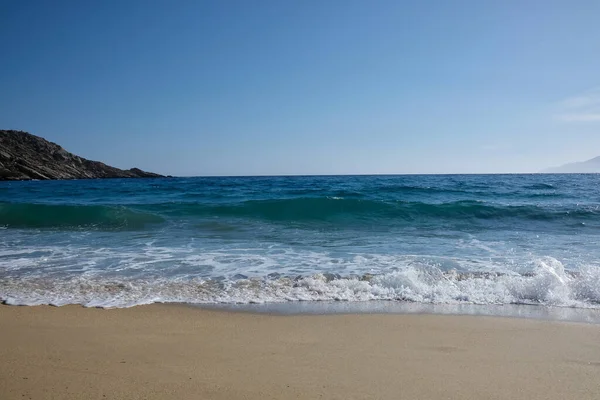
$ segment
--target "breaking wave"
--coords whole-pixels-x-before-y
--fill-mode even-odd
[[[240,304],[276,302],[313,301],[362,301],[381,300],[439,304],[479,304],[483,305],[524,304],[582,308],[600,308],[600,267],[586,267],[572,272],[566,271],[560,262],[550,257],[539,259],[534,271],[525,274],[513,273],[443,271],[435,267],[423,265],[413,265],[394,271],[377,275],[346,276],[324,273],[297,277],[285,276],[275,273],[259,278],[240,276],[207,279],[131,278],[106,278],[99,276],[78,276],[67,278],[44,278],[34,277],[14,279],[8,278],[0,281],[0,300],[10,305],[35,305],[48,304],[55,305],[78,304],[88,307],[129,307],[142,304],[175,302],[197,304],[234,303]]]

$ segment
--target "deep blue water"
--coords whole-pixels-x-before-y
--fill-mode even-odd
[[[279,302],[303,300],[386,300],[440,304],[534,304],[600,308],[600,175],[432,175],[416,176],[238,177],[65,181],[0,182],[0,299],[10,304],[76,304],[120,307],[156,302],[225,303]]]

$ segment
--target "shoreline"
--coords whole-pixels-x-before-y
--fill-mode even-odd
[[[360,302],[320,301],[310,301],[252,304],[204,304],[170,303],[176,305],[199,309],[273,315],[359,315],[364,314],[387,315],[436,315],[529,319],[556,322],[569,322],[593,324],[600,325],[600,309],[590,308],[577,308],[528,304],[501,304],[497,305],[463,304],[437,304],[378,300]]]
[[[362,314],[280,315],[209,309],[177,304],[155,304],[124,309],[99,309],[76,306],[36,306],[32,307],[0,306],[0,323],[3,333],[0,354],[0,399],[162,399],[166,398],[253,399],[299,398],[356,399],[372,398],[391,399],[561,399],[565,398],[594,399],[600,396],[597,380],[600,366],[600,327],[591,324],[527,319],[461,315],[403,314]]]
[[[600,325],[600,308],[582,308],[528,304],[438,304],[401,301],[377,300],[367,301],[297,301],[236,304],[228,303],[195,303],[175,302],[140,304],[127,307],[89,307],[79,304],[54,305],[50,304],[30,305],[16,305],[0,302],[0,307],[50,307],[54,308],[71,307],[79,307],[87,309],[118,310],[152,306],[183,307],[198,310],[264,315],[302,316],[307,315],[416,315],[461,316],[503,318],[529,319],[554,322],[568,322]]]

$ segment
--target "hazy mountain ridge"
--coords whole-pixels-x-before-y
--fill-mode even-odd
[[[586,161],[570,163],[557,167],[548,168],[540,172],[543,173],[600,173],[600,156],[599,156]]]
[[[101,162],[88,160],[68,152],[58,145],[42,138],[23,131],[9,130],[0,130],[0,180],[29,180],[36,179],[43,180],[66,179],[122,178],[139,178],[162,177],[161,175],[143,171],[137,168],[125,170],[109,166]]]

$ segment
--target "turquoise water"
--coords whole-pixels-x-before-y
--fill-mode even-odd
[[[422,304],[531,304],[583,308],[600,308],[600,175],[460,175],[451,176],[357,176],[189,178],[126,180],[0,182],[0,300],[10,304],[81,304],[86,306],[123,307],[156,302],[184,302],[197,304],[311,301],[341,301],[358,302],[381,300]]]

